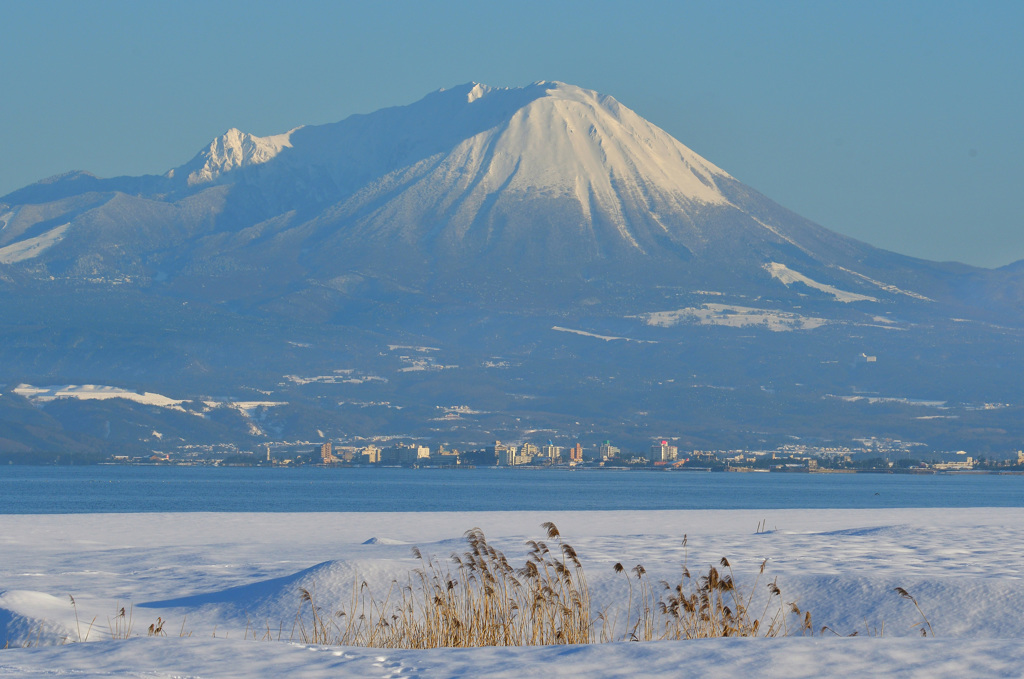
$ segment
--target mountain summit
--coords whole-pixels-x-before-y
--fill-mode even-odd
[[[521,250],[527,257],[551,266],[550,252],[564,262],[602,260],[623,251],[645,256],[668,244],[685,247],[687,227],[709,206],[729,204],[716,183],[730,176],[611,98],[561,83],[539,83],[523,90],[492,90],[476,84],[435,95],[462,104],[460,114],[479,123],[470,125],[443,150],[394,169],[337,207],[364,239],[388,238],[412,244],[433,253],[477,257],[491,251],[508,254]],[[499,122],[492,124],[493,111],[503,112]]]
[[[168,176],[184,175],[189,186],[211,183],[225,173],[241,168],[268,162],[285,148],[291,147],[290,137],[294,130],[284,134],[265,137],[257,137],[233,128],[214,140],[211,144],[186,165],[169,172]]]

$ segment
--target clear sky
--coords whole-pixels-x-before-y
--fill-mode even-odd
[[[5,0],[0,9],[0,195],[54,174],[80,168],[102,176],[161,173],[188,160],[209,140],[232,126],[261,136],[415,101],[431,91],[470,81],[515,87],[539,80],[560,80],[610,94],[740,180],[815,222],[874,245],[923,258],[999,266],[1024,258],[1024,2],[809,1],[621,2],[584,1],[262,2],[251,1],[93,2]]]

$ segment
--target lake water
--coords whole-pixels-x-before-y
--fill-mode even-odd
[[[0,466],[0,514],[38,514],[104,512],[281,512],[570,510],[948,507],[1024,507],[1024,476],[971,475],[800,474],[482,469],[462,470],[428,469],[233,468],[132,466],[47,467]]]

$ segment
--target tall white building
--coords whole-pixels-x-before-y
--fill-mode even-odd
[[[552,463],[558,463],[561,459],[562,448],[549,443],[548,445],[542,446],[542,454],[550,459]]]
[[[650,447],[650,459],[656,462],[660,461],[664,462],[676,460],[678,455],[678,447],[669,444],[667,440],[662,440]]]
[[[536,457],[541,453],[537,445],[529,443],[523,443],[519,448],[518,452],[513,456],[513,465],[523,465],[530,464],[535,456]]]

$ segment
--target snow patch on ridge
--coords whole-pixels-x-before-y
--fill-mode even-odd
[[[896,286],[878,281],[852,270],[837,265],[836,268],[862,279],[871,284],[876,286],[885,291],[895,294],[900,294],[924,301],[935,301],[918,293],[901,289]]]
[[[811,330],[825,325],[829,322],[824,318],[804,316],[788,312],[731,305],[709,303],[696,307],[692,307],[675,310],[648,313],[640,316],[647,325],[666,328],[685,323],[731,327],[737,328],[757,326],[776,332],[782,332],[798,330]]]
[[[360,384],[374,381],[387,383],[387,378],[355,371],[354,369],[339,369],[333,371],[331,375],[308,376],[290,375],[284,375],[284,379],[298,385],[303,385],[316,383],[323,384]]]
[[[81,400],[103,400],[119,398],[142,404],[181,410],[180,404],[185,400],[177,400],[155,393],[148,392],[138,393],[115,387],[98,385],[73,385],[38,387],[22,383],[12,391],[17,394],[27,399],[34,404],[38,405],[63,398],[71,398]]]
[[[250,434],[254,436],[266,436],[266,433],[258,424],[265,421],[267,414],[267,409],[289,405],[287,402],[261,401],[242,402],[240,401],[232,401],[221,404],[224,406],[236,410],[245,418]]]
[[[800,283],[831,295],[838,301],[845,303],[860,301],[879,302],[876,298],[861,294],[844,291],[829,285],[817,282],[779,263],[771,262],[764,265],[763,268],[770,273],[773,278],[777,279],[788,287],[794,283]]]
[[[471,103],[481,98],[491,91],[491,88],[486,85],[478,83],[474,83],[472,88],[467,95],[467,103]]]
[[[795,247],[808,254],[812,254],[808,249],[791,238],[783,234],[779,230],[746,211],[743,212],[755,222],[779,238],[789,243]],[[738,206],[733,206],[741,210]]]
[[[67,385],[38,387],[23,382],[12,391],[28,400],[34,405],[39,406],[60,399],[93,400],[106,400],[118,398],[148,406],[154,406],[186,413],[203,418],[207,417],[207,413],[216,408],[227,408],[237,411],[247,422],[252,435],[265,435],[257,423],[265,421],[268,409],[285,406],[289,402],[217,400],[196,401],[185,399],[173,399],[157,393],[148,392],[138,393],[117,387],[100,385]],[[159,439],[162,435],[154,431],[152,435]]]
[[[557,326],[553,326],[551,330],[600,339],[606,341],[612,341],[619,340],[627,342],[647,343],[652,344],[657,343],[656,341],[644,340],[640,340],[631,338],[615,336],[606,336],[581,330],[574,329]]]
[[[870,396],[856,395],[839,395],[827,394],[822,398],[829,398],[836,399],[848,402],[858,402],[862,401],[871,404],[878,404],[897,403],[907,405],[923,407],[942,408],[946,406],[947,401],[941,400],[917,399],[902,397]]]
[[[11,264],[36,257],[52,246],[62,241],[71,223],[67,223],[56,227],[38,236],[8,245],[0,249],[0,264]]]

